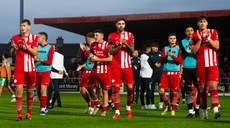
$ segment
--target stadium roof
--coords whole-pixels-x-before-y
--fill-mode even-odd
[[[201,11],[179,12],[157,13],[138,14],[120,15],[103,16],[71,17],[49,18],[35,18],[34,21],[35,24],[42,24],[72,32],[77,34],[84,35],[88,32],[92,31],[96,29],[103,29],[106,35],[111,32],[115,30],[114,20],[119,17],[123,17],[127,20],[126,25],[127,23],[126,30],[131,31],[134,35],[136,39],[140,40],[157,39],[167,39],[167,35],[172,32],[177,34],[179,38],[184,38],[184,27],[187,23],[196,26],[196,18],[200,15],[204,15],[208,17],[209,23],[209,28],[214,28],[218,30],[219,34],[222,38],[229,37],[228,32],[229,34],[230,27],[229,22],[230,24],[230,10],[210,10],[208,11]]]

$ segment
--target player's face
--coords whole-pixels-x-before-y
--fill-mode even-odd
[[[102,33],[94,33],[95,42],[99,42],[103,41],[103,37],[104,37]]]
[[[197,24],[200,30],[204,30],[208,28],[207,27],[208,23],[206,19],[201,19],[200,22],[199,20]]]
[[[158,47],[154,46],[152,47],[152,51],[157,52],[158,51]]]
[[[176,44],[176,36],[169,36],[168,39],[169,44],[171,45]]]
[[[121,20],[116,23],[116,27],[119,32],[123,32],[125,28],[125,21],[123,20]]]
[[[151,51],[151,47],[147,47],[149,48],[146,48],[146,53],[150,53]]]
[[[132,55],[134,56],[132,57],[137,57],[138,56],[138,52],[139,51],[135,50]]]
[[[30,24],[29,26],[26,22],[22,23],[21,22],[20,29],[22,34],[29,33],[30,28]]]
[[[94,41],[95,43],[95,39],[90,37],[87,37],[86,39],[88,44],[91,45]]]
[[[186,27],[185,34],[187,38],[191,38],[193,33],[194,33],[194,29],[192,27],[188,27],[187,29]]]
[[[37,41],[40,45],[45,39],[45,37],[43,35],[39,34],[37,35],[38,37],[38,41]]]

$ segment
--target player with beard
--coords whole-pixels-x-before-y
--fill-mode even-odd
[[[133,99],[133,84],[134,84],[132,71],[131,60],[131,56],[134,50],[134,37],[132,33],[130,32],[125,31],[126,22],[124,18],[118,18],[115,20],[115,24],[117,31],[110,34],[108,38],[109,42],[109,51],[112,56],[113,54],[112,69],[112,75],[113,73],[112,80],[112,84],[114,87],[113,95],[113,99],[115,106],[115,113],[113,117],[114,118],[120,118],[120,97],[119,95],[120,91],[120,87],[122,83],[123,82],[127,87],[127,97],[126,110],[126,114],[128,118],[132,118],[131,104]]]

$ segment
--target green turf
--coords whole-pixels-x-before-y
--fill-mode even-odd
[[[23,118],[23,120],[19,122],[15,121],[16,113],[15,103],[10,102],[11,98],[8,92],[4,92],[0,98],[0,128],[156,128],[205,128],[203,127],[212,128],[230,128],[230,97],[220,97],[220,101],[221,105],[220,111],[222,115],[218,120],[214,120],[212,116],[212,110],[209,110],[209,120],[197,119],[186,119],[183,117],[187,114],[186,105],[184,104],[180,104],[180,108],[176,111],[176,117],[171,117],[169,112],[166,116],[161,116],[160,114],[163,110],[141,110],[139,104],[133,104],[132,108],[133,112],[133,119],[127,119],[125,115],[125,95],[122,95],[121,104],[122,104],[121,111],[121,119],[112,119],[114,112],[111,110],[108,111],[106,117],[101,117],[99,112],[94,116],[90,116],[83,113],[86,107],[86,104],[80,95],[81,94],[61,94],[62,101],[63,107],[55,107],[54,109],[50,109],[46,116],[40,116],[39,102],[37,100],[34,104],[32,114],[32,120],[27,120]],[[25,114],[26,109],[25,98],[24,96],[23,105],[23,113]],[[157,104],[159,97],[156,97]]]

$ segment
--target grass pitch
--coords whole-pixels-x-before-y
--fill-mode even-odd
[[[186,104],[180,104],[179,108],[176,112],[176,116],[172,118],[170,112],[165,116],[160,115],[163,110],[140,110],[140,104],[132,104],[133,118],[131,119],[126,118],[125,109],[126,95],[121,95],[121,119],[114,119],[112,118],[114,111],[110,109],[107,113],[107,117],[101,117],[99,112],[94,116],[85,115],[84,111],[86,108],[86,104],[80,94],[72,93],[73,94],[65,93],[61,93],[61,98],[63,107],[57,107],[50,109],[46,116],[39,116],[40,109],[38,101],[35,101],[32,112],[32,120],[25,120],[26,104],[25,98],[26,94],[24,94],[23,103],[23,111],[24,117],[22,121],[18,122],[16,120],[16,112],[15,103],[10,103],[11,97],[8,92],[4,92],[0,98],[0,128],[155,128],[153,127],[160,128],[230,128],[230,97],[220,97],[220,105],[221,103],[220,111],[222,115],[218,120],[213,120],[213,111],[208,109],[209,115],[209,119],[205,120],[201,118],[197,119],[196,118],[190,119],[183,118],[188,114]],[[158,105],[159,96],[155,96],[157,107]]]

